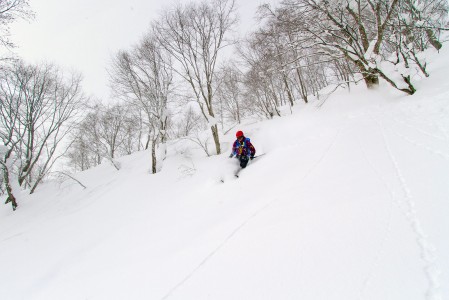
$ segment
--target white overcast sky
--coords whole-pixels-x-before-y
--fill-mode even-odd
[[[42,61],[53,62],[64,67],[80,71],[84,77],[84,88],[86,92],[105,100],[109,98],[108,78],[106,69],[113,54],[119,50],[128,48],[139,40],[148,27],[150,22],[156,18],[162,9],[174,3],[173,0],[30,0],[31,6],[36,15],[35,19],[27,22],[19,21],[13,24],[11,32],[12,39],[19,47],[14,51],[27,62],[34,63]],[[255,25],[254,17],[257,6],[264,3],[278,4],[278,0],[236,0],[240,21],[239,27],[241,32],[245,33]]]

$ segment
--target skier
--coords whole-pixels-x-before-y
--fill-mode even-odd
[[[237,131],[236,134],[236,138],[237,138],[233,145],[232,152],[229,157],[231,158],[235,156],[239,159],[240,163],[240,166],[243,170],[247,165],[249,160],[254,158],[256,151],[256,150],[252,144],[251,145],[250,139],[245,137],[242,131]]]

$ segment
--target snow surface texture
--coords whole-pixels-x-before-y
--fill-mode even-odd
[[[250,163],[237,180],[233,175],[238,161],[228,158],[234,131],[222,137],[225,154],[206,158],[202,151],[186,141],[170,142],[162,172],[150,176],[150,153],[143,152],[119,159],[123,169],[117,171],[108,164],[75,175],[87,189],[70,180],[42,185],[33,196],[23,196],[16,213],[7,205],[0,206],[0,298],[4,300],[27,299],[183,299],[258,299],[408,299],[449,299],[449,83],[447,79],[449,53],[445,47],[441,53],[428,58],[431,77],[420,81],[416,95],[407,96],[384,89],[368,92],[362,85],[334,93],[320,109],[314,104],[296,106],[293,115],[259,123],[244,124],[240,127],[252,141],[258,152],[267,154]]]

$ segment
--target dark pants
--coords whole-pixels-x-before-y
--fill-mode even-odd
[[[241,156],[239,159],[241,168],[245,168],[247,166],[249,159],[247,156]]]

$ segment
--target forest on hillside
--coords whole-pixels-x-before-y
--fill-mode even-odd
[[[0,57],[0,192],[15,211],[19,204],[15,195],[21,189],[32,193],[48,177],[65,176],[97,166],[106,160],[119,170],[118,157],[146,149],[150,150],[151,173],[161,171],[168,140],[187,139],[200,146],[207,156],[223,153],[220,138],[229,128],[247,118],[268,119],[282,116],[281,108],[308,104],[311,100],[326,97],[321,91],[325,86],[335,90],[341,87],[350,88],[352,84],[362,84],[371,90],[383,83],[390,88],[412,96],[416,91],[415,79],[430,76],[423,52],[429,49],[440,50],[444,45],[444,34],[448,29],[448,3],[444,0],[283,0],[275,7],[263,4],[254,13],[259,21],[257,29],[242,38],[238,36],[239,17],[235,0],[205,0],[167,6],[147,29],[142,29],[143,38],[129,48],[115,53],[108,69],[112,99],[96,99],[83,92],[82,74],[64,69],[50,62],[31,64],[13,54]],[[0,46],[13,51],[15,46],[9,31],[10,24],[18,19],[33,19],[33,13],[28,0],[0,0]]]

